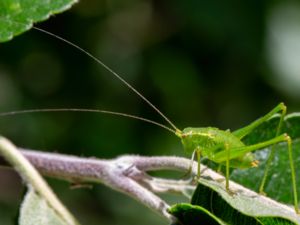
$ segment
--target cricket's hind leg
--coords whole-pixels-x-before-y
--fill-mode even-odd
[[[292,150],[292,141],[290,137],[286,134],[284,135],[285,139],[284,141],[287,143],[288,149],[289,158],[291,173],[292,184],[293,190],[294,202],[295,212],[300,215],[300,212],[298,208],[298,200],[297,191],[296,178],[293,159]],[[266,166],[262,180],[259,189],[259,193],[261,194],[265,194],[264,189],[264,188],[268,175],[272,160],[273,161],[274,160],[275,152],[274,144],[273,144],[269,155],[267,161]],[[273,115],[274,114],[279,111],[281,111],[281,114],[279,122],[276,131],[275,137],[277,137],[280,135],[282,126],[286,112],[287,108],[286,107],[283,103],[281,103],[269,113],[271,118],[272,114],[273,110]]]
[[[296,177],[293,159],[292,148],[292,139],[286,133],[285,136],[285,140],[287,144],[288,148],[289,162],[290,163],[291,177],[293,193],[294,203],[295,212],[298,214],[300,214],[300,212],[298,206],[298,199],[297,190]],[[273,144],[271,151],[271,152],[268,158],[267,163],[264,174],[259,190],[260,194],[266,195],[265,194],[265,192],[263,190],[272,160],[274,159],[274,155],[275,151],[274,146]]]
[[[268,113],[264,116],[260,118],[253,122],[249,125],[233,132],[234,135],[240,139],[241,139],[247,135],[257,127],[277,113],[281,112],[279,121],[274,139],[275,139],[280,136],[282,126],[284,118],[286,114],[287,107],[282,103],[280,103]],[[298,214],[299,211],[297,206],[296,208],[297,202],[297,194],[294,167],[293,159],[292,154],[291,140],[289,136],[285,135],[286,136],[285,140],[281,140],[287,142],[289,150],[290,164],[292,176],[293,190],[294,195],[295,209]],[[264,191],[264,187],[268,176],[269,170],[271,163],[274,159],[275,152],[274,145],[274,143],[272,147],[272,148],[267,160],[266,166],[262,180],[259,189],[260,194],[265,194]]]
[[[269,171],[269,169],[271,165],[271,163],[274,159],[275,152],[274,145],[273,145],[271,149],[271,151],[268,157],[265,170],[264,173],[259,189],[259,193],[261,194],[265,194],[264,192],[264,188]],[[284,106],[282,110],[282,111],[281,115],[280,120],[277,127],[275,137],[279,136],[282,126],[284,118],[286,114],[286,107]],[[292,140],[288,137],[288,138],[290,141]],[[289,141],[286,142],[289,143]]]
[[[288,146],[289,161],[290,163],[291,177],[293,192],[294,202],[295,212],[300,215],[300,212],[298,208],[298,202],[297,189],[295,171],[292,152],[292,142],[290,137],[286,134],[282,134],[280,135],[275,137],[269,140],[259,143],[253,145],[245,146],[238,148],[230,149],[230,156],[226,150],[220,152],[215,155],[216,162],[219,163],[225,162],[229,160],[233,159],[240,155],[241,155],[260,149],[282,142],[286,142]]]
[[[298,206],[297,186],[296,181],[296,177],[294,165],[292,151],[292,142],[291,138],[288,135],[286,136],[287,140],[288,150],[290,166],[291,170],[292,183],[293,189],[294,202],[295,212],[298,214],[300,214],[300,212]]]
[[[283,122],[284,118],[286,114],[286,107],[284,103],[280,103],[268,113],[264,116],[256,120],[249,125],[237,130],[232,133],[241,140],[243,138],[250,133],[258,126],[269,119],[274,115],[277,113],[281,112],[281,114],[279,122],[276,131],[275,137],[279,136]],[[264,192],[264,188],[268,174],[271,163],[273,161],[275,152],[273,146],[272,148],[268,158],[267,163],[262,180],[260,186],[259,191],[261,194],[265,194]]]
[[[244,137],[250,133],[257,127],[269,119],[274,115],[277,113],[281,112],[281,114],[279,122],[276,131],[275,137],[279,136],[283,122],[286,112],[287,109],[284,103],[280,103],[268,113],[264,116],[256,120],[247,126],[244,127],[233,132],[234,135],[240,139],[244,138]],[[274,154],[275,152],[273,147],[270,154],[268,158],[266,167],[261,183],[259,190],[260,194],[264,194],[264,191],[263,191],[268,174],[271,163],[274,158]]]
[[[280,103],[268,113],[264,116],[256,120],[250,124],[233,132],[232,132],[237,138],[241,139],[243,138],[250,133],[257,127],[269,119],[274,115],[277,113],[281,112],[280,115],[281,113],[280,121],[277,128],[277,133],[279,133],[275,136],[278,136],[279,135],[282,124],[284,117],[286,114],[286,106],[283,104],[285,103]]]

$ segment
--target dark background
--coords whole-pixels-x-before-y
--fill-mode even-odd
[[[164,113],[181,129],[190,126],[214,126],[223,129],[235,129],[243,126],[266,113],[282,101],[287,104],[289,112],[300,111],[300,105],[300,5],[294,1],[267,1],[253,0],[249,1],[219,0],[201,1],[197,0],[181,1],[106,1],[88,0],[79,3],[69,11],[53,17],[37,26],[72,41],[101,59],[135,87]],[[9,42],[0,45],[0,111],[47,108],[81,108],[102,109],[129,113],[164,123],[163,119],[130,90],[104,69],[82,53],[62,42],[35,30],[31,30]],[[130,119],[100,114],[76,113],[67,112],[31,114],[0,118],[1,135],[5,136],[21,147],[90,157],[110,158],[125,154],[158,155],[184,155],[179,139],[170,133],[158,127]],[[167,224],[162,219],[133,200],[99,185],[90,190],[84,189],[70,191],[68,183],[49,180],[56,192],[83,224]],[[22,192],[21,182],[12,171],[0,170],[0,212],[1,224],[12,224],[11,218],[16,215]],[[177,202],[172,197],[169,202]]]

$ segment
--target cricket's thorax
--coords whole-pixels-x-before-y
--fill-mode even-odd
[[[215,154],[219,152],[223,151],[227,148],[232,149],[243,147],[245,146],[243,142],[228,130],[221,130],[217,128],[211,127],[207,127],[205,128],[186,128],[177,136],[180,136],[184,148],[187,153],[192,153],[196,150],[200,150],[202,156],[205,156],[216,162],[219,160],[214,158]],[[238,168],[248,168],[253,166],[254,158],[253,154],[248,153],[237,158],[229,160],[231,161],[230,167]],[[220,163],[226,163],[224,162],[217,162]]]
[[[241,141],[228,130],[227,131],[221,130],[217,128],[211,127],[207,127],[205,128],[185,128],[182,132],[181,137],[182,143],[184,147],[186,152],[191,153],[195,150],[198,149],[207,150],[213,151],[214,153],[218,152],[218,149],[222,149],[224,150],[226,144],[230,149],[244,146],[243,142]]]

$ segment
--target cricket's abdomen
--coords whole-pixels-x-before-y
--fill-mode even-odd
[[[215,154],[222,151],[226,150],[225,146],[227,146],[227,150],[244,147],[246,145],[242,141],[235,136],[228,130],[221,130],[217,128],[212,127],[200,128],[196,128],[188,127],[190,128],[185,128],[182,132],[180,136],[182,143],[186,152],[190,154],[196,150],[200,150],[202,156],[206,157],[215,162],[223,164],[226,161],[219,161],[215,158]],[[253,154],[249,153],[238,156],[238,157],[230,160],[230,167],[239,168],[246,168],[251,167],[251,163],[254,159]]]

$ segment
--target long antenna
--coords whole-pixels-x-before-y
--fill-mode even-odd
[[[52,112],[71,112],[69,111],[76,112],[84,112],[101,113],[121,116],[133,119],[139,120],[156,125],[165,129],[173,133],[176,133],[176,130],[174,130],[164,125],[146,118],[141,117],[134,115],[124,113],[120,112],[109,111],[105,110],[92,109],[74,108],[62,108],[54,109],[51,108],[47,109],[34,109],[22,110],[18,111],[4,112],[0,113],[0,117],[5,116],[11,116],[21,114],[33,113]]]
[[[171,121],[168,117],[167,117],[152,103],[138,91],[131,85],[125,80],[117,73],[99,59],[87,51],[73,43],[57,35],[50,32],[37,27],[34,27],[33,25],[33,29],[34,29],[47,34],[60,40],[66,43],[82,52],[95,61],[103,67],[117,78],[123,83],[131,90],[134,92],[142,99],[151,107],[170,125],[171,125],[174,130],[179,130]]]

